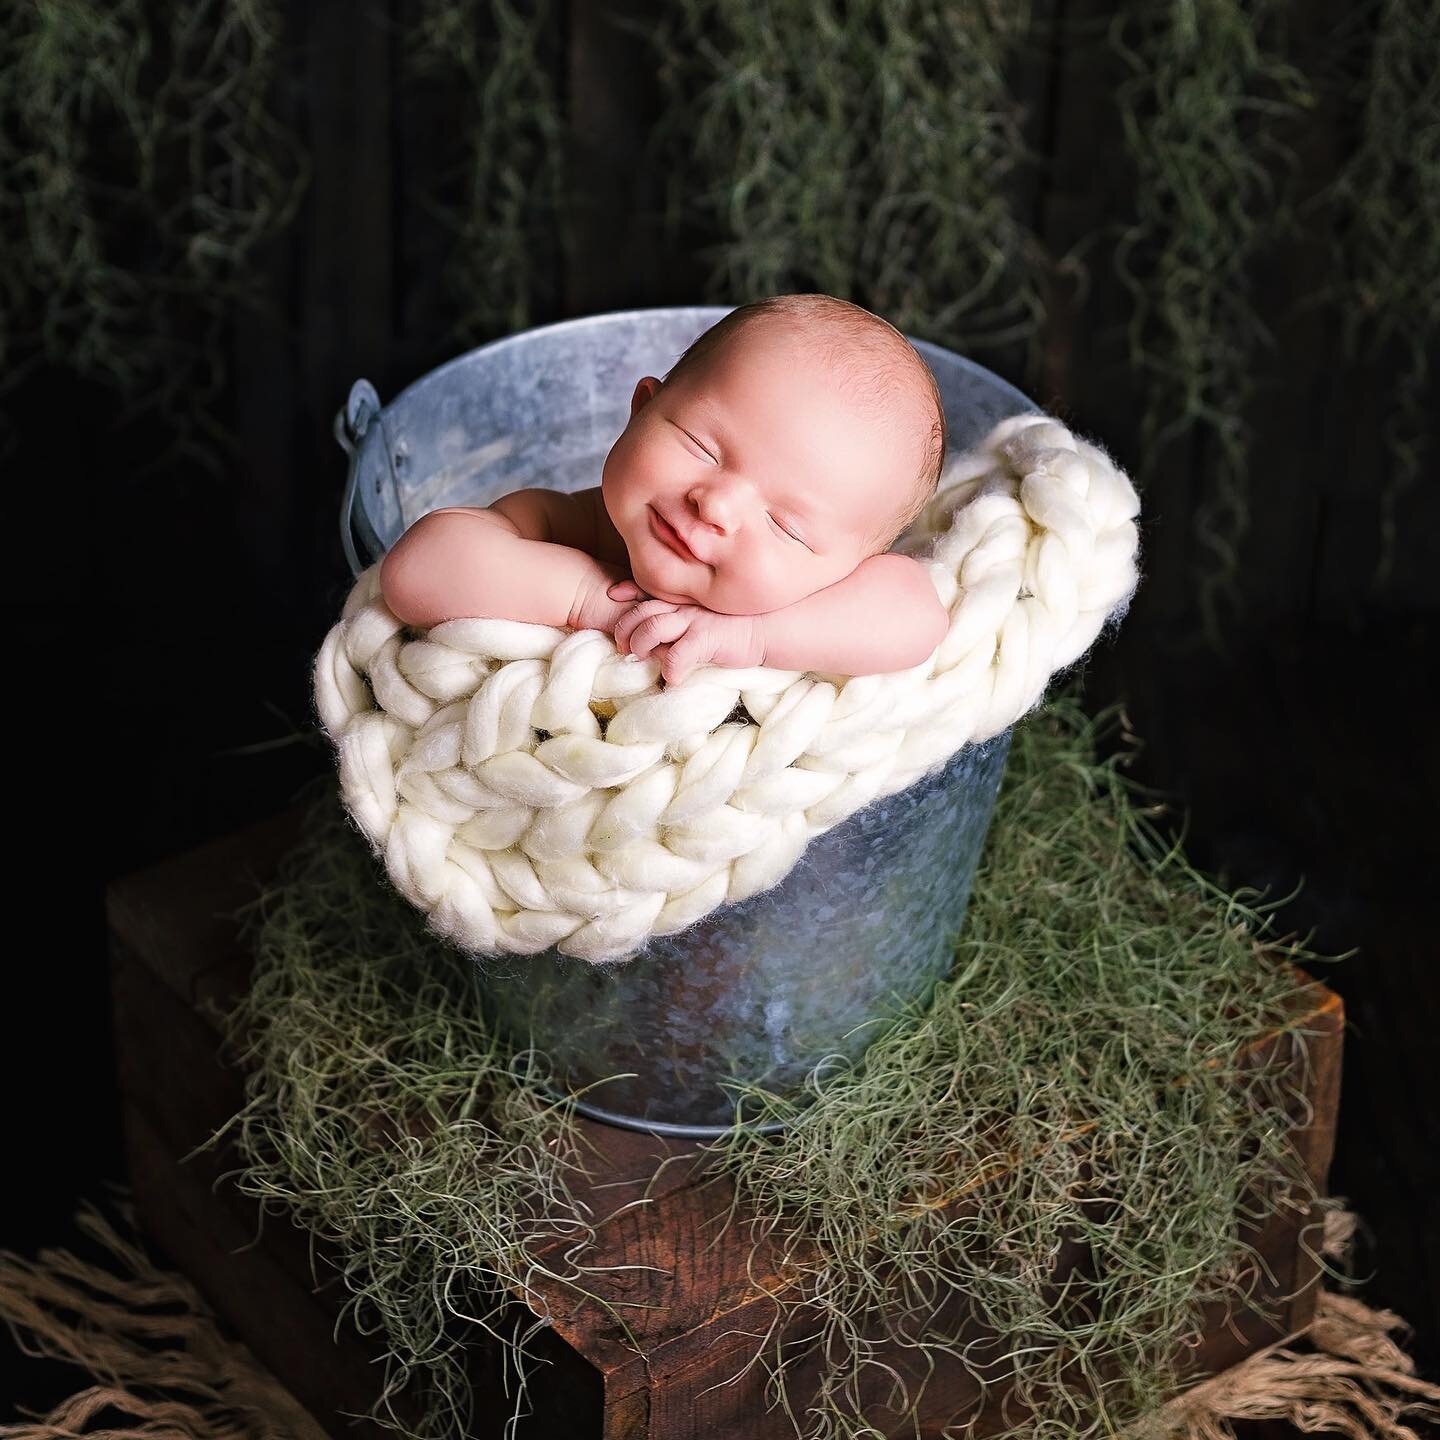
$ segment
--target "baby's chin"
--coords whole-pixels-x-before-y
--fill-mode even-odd
[[[662,567],[650,564],[649,546],[626,544],[631,574],[636,584],[650,596],[679,604],[704,604],[686,591],[676,588],[673,583],[666,583],[668,567],[662,572]]]
[[[668,586],[647,583],[644,576],[632,568],[632,574],[636,583],[647,595],[659,600],[678,605],[693,605],[720,614],[749,615],[758,613],[752,608],[719,601],[705,596],[699,596]]]
[[[747,596],[744,581],[738,582],[742,598],[739,602],[716,593],[713,589],[698,595],[666,583],[660,574],[648,565],[644,548],[628,546],[631,574],[636,584],[649,596],[668,603],[699,606],[719,614],[751,616],[775,609],[804,597],[800,594],[785,600],[759,594],[760,586]],[[729,575],[725,589],[736,590],[736,577]],[[636,563],[636,548],[640,549],[640,561]]]
[[[630,567],[632,576],[635,582],[649,597],[677,604],[697,604],[702,603],[689,594],[659,583],[657,578],[651,575],[643,564],[637,566],[632,558]]]

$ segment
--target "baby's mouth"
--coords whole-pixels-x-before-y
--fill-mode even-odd
[[[652,529],[662,541],[684,558],[693,560],[697,558],[673,528],[663,518],[658,511],[652,508]]]

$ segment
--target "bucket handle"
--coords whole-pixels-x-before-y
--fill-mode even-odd
[[[356,540],[356,506],[359,484],[360,452],[372,422],[380,424],[386,466],[393,494],[398,497],[398,486],[378,393],[369,381],[361,378],[352,385],[346,403],[336,414],[332,428],[335,439],[348,456],[347,482],[340,511],[340,533],[342,546],[353,576],[358,577],[366,567],[361,561]]]

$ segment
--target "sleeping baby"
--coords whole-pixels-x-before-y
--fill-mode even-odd
[[[431,512],[412,525],[383,559],[380,578],[384,601],[401,622],[424,629],[451,618],[488,616],[611,633],[621,653],[657,659],[665,684],[680,684],[700,666],[761,666],[845,676],[901,671],[925,662],[945,637],[949,617],[922,563],[888,549],[934,495],[945,452],[945,420],[933,374],[900,332],[863,308],[826,295],[777,296],[735,309],[697,339],[663,378],[641,377],[632,396],[630,420],[608,453],[599,486],[566,495],[546,488],[516,491],[485,508],[455,507]]]

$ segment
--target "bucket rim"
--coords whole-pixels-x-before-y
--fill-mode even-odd
[[[538,338],[596,327],[599,323],[629,318],[692,315],[702,319],[712,316],[711,325],[740,306],[736,305],[696,305],[634,307],[569,318],[525,329],[486,342],[451,358],[414,379],[381,408],[388,413],[422,387],[426,387],[479,356],[499,352],[505,348]],[[1031,397],[984,365],[947,347],[901,331],[906,339],[924,355],[928,352],[981,377],[1012,396],[1019,410],[1033,413],[1040,408]]]

